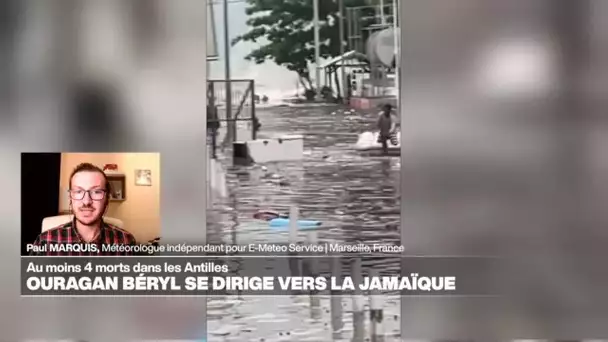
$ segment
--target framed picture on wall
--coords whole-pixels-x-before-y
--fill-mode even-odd
[[[135,185],[140,186],[150,186],[152,185],[151,178],[151,170],[141,169],[137,169],[139,170],[135,170]]]
[[[126,198],[126,179],[125,175],[115,174],[110,174],[106,173],[109,183],[110,181],[111,193],[109,194],[110,198],[110,201],[124,201]]]

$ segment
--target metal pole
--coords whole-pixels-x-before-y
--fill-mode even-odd
[[[394,82],[397,93],[396,96],[397,108],[400,108],[400,47],[399,49],[400,44],[399,23],[398,24],[399,13],[398,0],[393,0],[393,12],[394,46],[394,55],[395,61],[394,78]]]
[[[339,339],[344,328],[343,312],[342,303],[342,299],[338,290],[331,290],[330,293],[331,297],[330,298],[331,322],[332,330],[332,335],[334,339]],[[336,283],[341,284],[342,282],[342,262],[341,257],[337,256],[338,257],[331,258],[331,276],[336,278]]]
[[[339,0],[339,4],[340,20],[339,24],[340,46],[340,54],[343,58],[345,51],[344,46],[344,0]],[[342,57],[341,66],[341,86],[340,88],[342,92],[342,97],[343,103],[346,103],[347,91],[346,79],[345,62]]]
[[[216,152],[217,146],[217,136],[218,130],[216,125],[220,123],[218,114],[217,116],[217,111],[215,103],[215,91],[214,82],[208,80],[207,84],[208,88],[208,94],[207,99],[208,103],[207,118],[207,122],[209,125],[209,118],[213,119],[211,130],[208,126],[207,131],[210,129],[212,147],[212,158],[215,159],[217,158]],[[207,66],[210,64],[207,62]]]
[[[252,140],[256,140],[257,134],[258,124],[258,120],[256,115],[255,100],[255,82],[253,79],[250,84],[251,84],[251,113],[252,119]]]
[[[320,67],[319,69],[320,63],[320,48],[319,25],[319,0],[313,0],[313,17],[314,33],[315,55],[315,71],[316,93],[316,98],[319,99],[321,98],[321,92]]]
[[[380,0],[380,13],[381,23],[383,26],[386,25],[386,22],[384,10],[384,1],[382,0]]]
[[[235,122],[232,121],[232,102],[231,85],[230,81],[231,77],[230,70],[231,70],[230,61],[230,48],[229,25],[229,21],[228,8],[229,0],[224,0],[224,28],[225,68],[225,79],[226,83],[225,85],[226,97],[225,95],[226,103],[226,109],[227,129],[228,138],[234,142],[235,136]]]
[[[370,316],[371,338],[371,342],[384,342],[383,317],[384,319],[383,310],[383,296],[379,290],[371,290],[370,293]],[[371,269],[369,275],[371,277],[380,277],[379,271],[376,269]]]
[[[320,297],[317,290],[310,290],[310,300],[311,318],[315,319],[320,317],[321,313]],[[305,262],[307,263],[307,272],[303,276],[314,278],[318,277],[318,270],[317,257],[311,258],[305,258]],[[308,232],[307,237],[307,245],[318,245],[318,235],[317,231],[312,231]]]
[[[362,266],[362,262],[361,258],[356,258],[352,261],[351,268],[351,273],[352,279],[355,285],[355,290],[353,291],[352,302],[353,328],[353,335],[352,342],[363,342],[365,339],[365,325],[364,320],[365,316],[364,305],[364,298],[363,293],[359,285],[363,283]]]
[[[352,42],[352,30],[351,19],[352,15],[351,12],[352,12],[351,8],[345,8],[346,12],[347,30],[347,48],[350,50],[356,50],[353,43]]]
[[[289,212],[289,236],[288,240],[289,244],[298,244],[298,231],[299,229],[298,224],[299,210],[297,206],[291,206]],[[298,256],[297,252],[293,251],[288,251],[288,262],[290,270],[291,275],[295,277],[300,277],[303,273],[302,267],[301,260]],[[292,291],[292,295],[298,295],[302,291],[296,290]]]

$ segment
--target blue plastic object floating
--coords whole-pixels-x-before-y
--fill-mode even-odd
[[[290,220],[287,218],[276,218],[269,221],[269,226],[274,229],[279,230],[289,230]],[[317,228],[322,225],[320,221],[310,220],[298,220],[298,228],[301,230],[312,229]]]

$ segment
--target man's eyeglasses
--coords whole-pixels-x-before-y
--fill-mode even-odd
[[[69,190],[70,197],[74,200],[80,200],[84,199],[86,193],[89,193],[89,197],[93,200],[103,200],[105,197],[106,191],[101,189],[85,190],[78,189],[76,190]]]

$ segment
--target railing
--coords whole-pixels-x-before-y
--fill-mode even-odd
[[[208,90],[207,99],[208,107],[207,120],[208,130],[210,133],[212,153],[213,158],[215,158],[218,145],[218,133],[221,128],[222,122],[226,124],[226,134],[222,142],[223,147],[229,144],[238,138],[237,127],[240,122],[246,122],[248,127],[251,131],[251,139],[255,141],[259,124],[256,115],[256,110],[255,105],[259,100],[255,93],[255,85],[254,80],[230,80],[231,97],[230,106],[227,105],[226,80],[208,80]],[[230,111],[225,110],[230,107]]]

